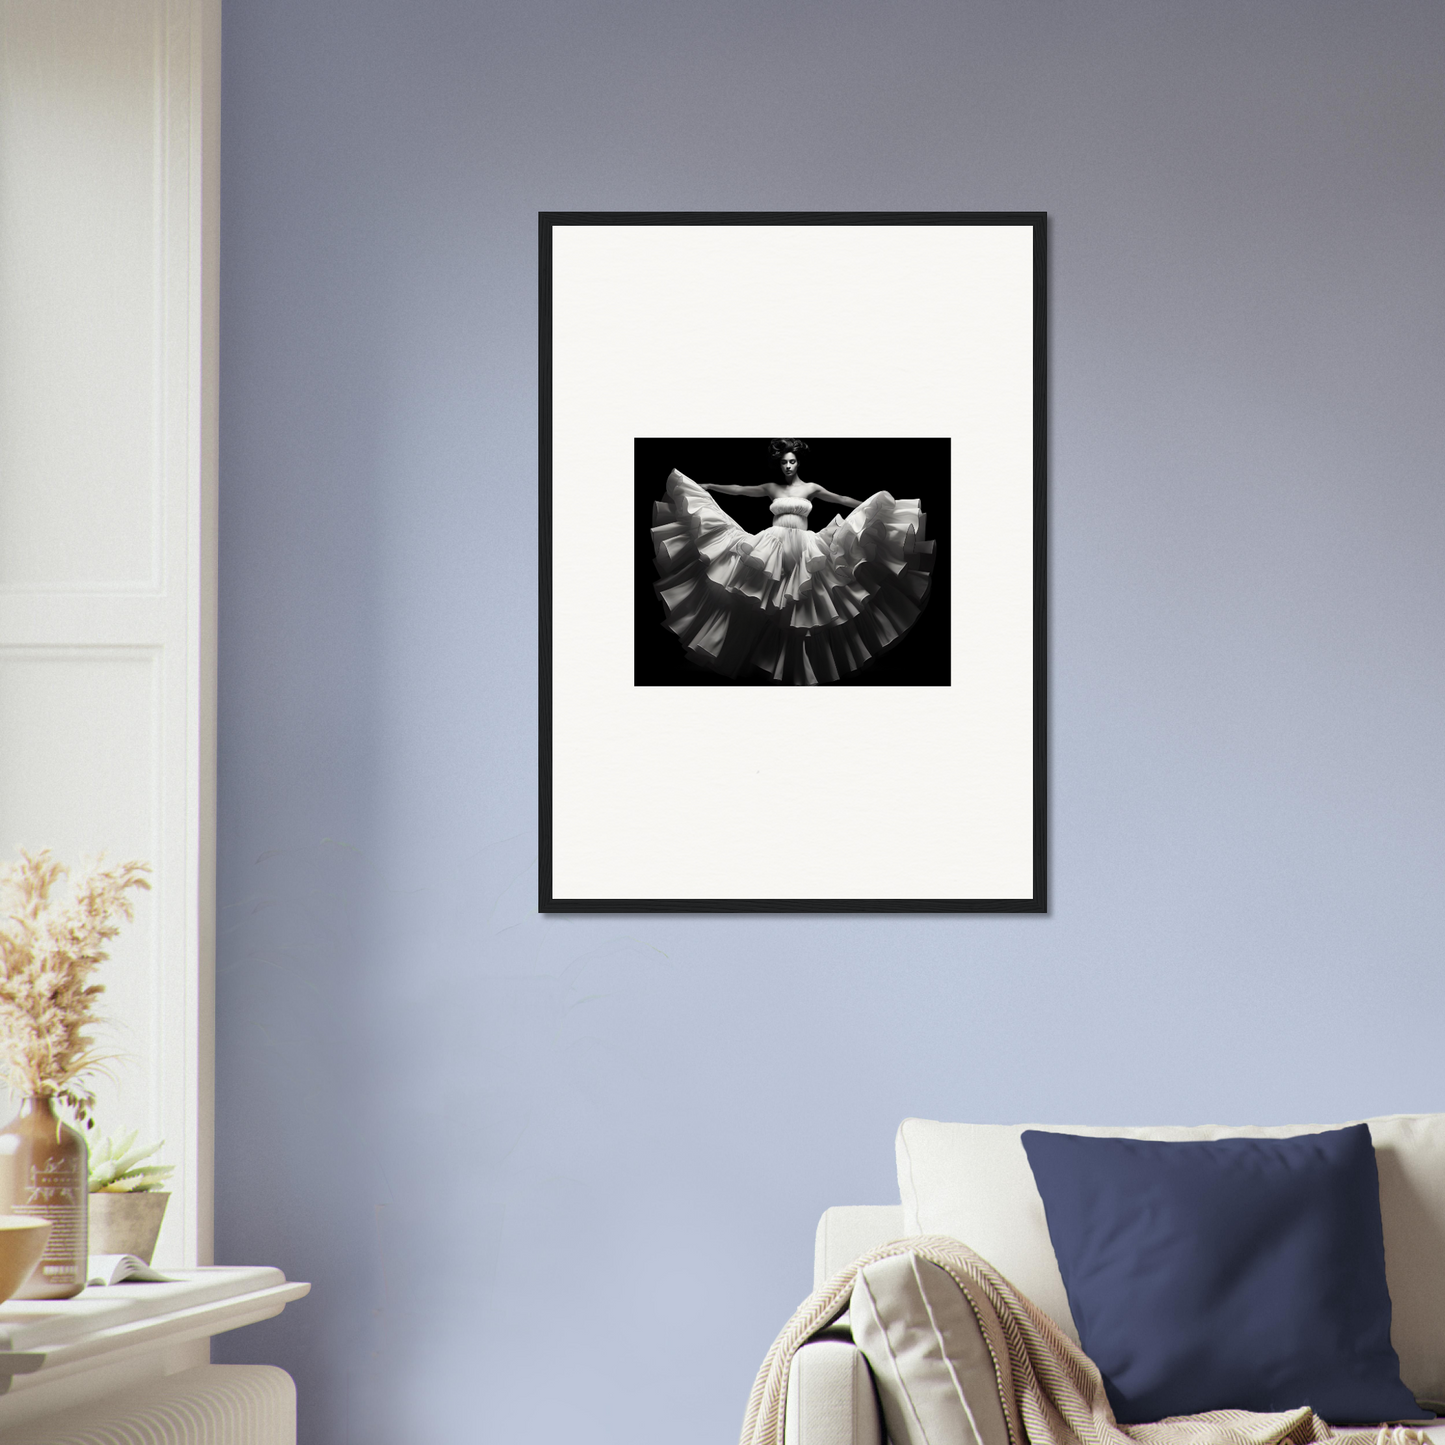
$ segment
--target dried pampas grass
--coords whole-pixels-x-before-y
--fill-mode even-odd
[[[95,1096],[82,1080],[112,1056],[100,1053],[89,1031],[102,1022],[94,1007],[105,986],[89,982],[94,970],[109,957],[106,945],[120,933],[120,921],[133,918],[132,889],[148,889],[149,865],[133,861],[106,869],[101,858],[83,869],[71,883],[66,900],[56,896],[57,888],[71,871],[46,849],[33,854],[22,851],[19,861],[0,871],[0,1046],[4,1052],[4,1079],[13,1092],[56,1098],[67,1105],[79,1121],[86,1122]]]

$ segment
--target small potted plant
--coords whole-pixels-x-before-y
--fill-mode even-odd
[[[97,1255],[132,1254],[150,1265],[170,1195],[162,1189],[174,1167],[144,1162],[160,1150],[163,1142],[148,1146],[137,1146],[138,1131],[131,1131],[121,1136],[108,1138],[91,1152],[89,1176],[89,1213],[90,1253]]]

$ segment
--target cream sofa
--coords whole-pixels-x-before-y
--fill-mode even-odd
[[[1121,1128],[1054,1125],[969,1125],[910,1119],[899,1126],[897,1154],[901,1201],[898,1205],[833,1207],[825,1211],[816,1230],[814,1287],[878,1245],[917,1234],[946,1234],[963,1240],[985,1257],[1077,1340],[1037,1190],[1019,1137],[1026,1127],[1100,1136],[1185,1140],[1248,1136],[1287,1137],[1341,1126],[1337,1125]],[[1387,1116],[1369,1120],[1379,1173],[1387,1275],[1392,1303],[1392,1335],[1405,1383],[1422,1402],[1445,1402],[1445,1114]],[[874,1383],[845,1316],[800,1348],[792,1363],[786,1402],[785,1445],[885,1445]],[[992,1375],[981,1336],[977,1343],[979,1395],[970,1439],[957,1445],[1009,1445],[1000,1412],[986,1399]],[[1434,1440],[1445,1445],[1444,1424],[1429,1429]],[[963,1367],[966,1372],[971,1342],[965,1342]]]

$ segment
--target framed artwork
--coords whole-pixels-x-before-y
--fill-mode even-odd
[[[1042,213],[542,213],[540,221],[540,909],[544,912],[1041,912],[1046,910],[1046,303],[1046,225]]]

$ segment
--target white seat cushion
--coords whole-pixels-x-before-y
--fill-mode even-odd
[[[1028,1127],[1091,1136],[1173,1140],[1290,1136],[1341,1127],[1337,1124],[1281,1126],[1166,1126],[1145,1128],[1045,1125],[972,1125],[908,1119],[899,1128],[896,1147],[905,1234],[943,1234],[958,1238],[985,1258],[1077,1341],[1078,1337],[1050,1240],[1043,1206],[1019,1136]],[[1420,1399],[1445,1400],[1445,1114],[1391,1116],[1368,1120],[1379,1169],[1387,1280],[1392,1302],[1392,1338],[1406,1386]]]

